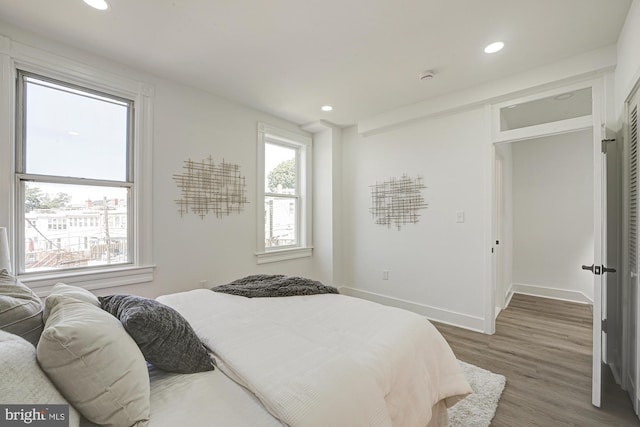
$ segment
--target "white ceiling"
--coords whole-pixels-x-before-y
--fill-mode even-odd
[[[302,124],[321,119],[343,126],[377,114],[443,94],[494,80],[584,52],[615,43],[632,0],[243,0],[109,0],[111,9],[103,13],[90,8],[80,0],[0,0],[0,20],[62,42],[166,78],[184,83]],[[503,51],[493,55],[483,53],[484,46],[497,39],[507,43]],[[436,69],[435,79],[420,82],[417,75],[425,69]],[[334,105],[334,111],[326,113],[319,110],[325,104]]]

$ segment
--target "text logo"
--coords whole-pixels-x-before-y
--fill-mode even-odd
[[[69,404],[40,405],[26,404],[21,405],[17,404],[11,405],[0,405],[0,427],[28,426],[41,427],[69,427]]]

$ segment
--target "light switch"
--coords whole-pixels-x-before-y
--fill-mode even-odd
[[[464,223],[465,221],[465,214],[464,210],[458,210],[460,211],[456,211],[456,222],[459,223]]]

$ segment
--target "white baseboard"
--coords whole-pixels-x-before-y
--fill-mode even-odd
[[[620,375],[621,371],[615,363],[609,363],[609,366],[613,377],[616,384],[622,387],[622,378]]]
[[[514,284],[511,284],[505,295],[505,309],[508,307],[514,294],[513,285]]]
[[[523,294],[560,300],[585,304],[593,304],[593,300],[580,291],[554,288],[541,286],[517,283],[513,283],[509,289],[511,296],[509,296],[509,302],[513,293]]]
[[[349,287],[339,287],[340,294],[356,297],[386,305],[400,308],[408,310],[423,316],[430,320],[484,333],[484,318],[472,316],[438,308],[419,303],[371,292]]]
[[[627,391],[635,391],[635,387],[634,380],[631,376],[630,373],[627,373],[626,377],[626,381],[622,388]]]

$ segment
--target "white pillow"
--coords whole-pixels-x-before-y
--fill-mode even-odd
[[[46,320],[45,327],[37,347],[37,358],[42,368],[62,393],[85,418],[97,424],[118,427],[147,425],[150,414],[150,386],[147,366],[143,356],[136,344],[116,318],[89,302],[56,292],[45,299]]]
[[[86,289],[74,286],[61,283],[57,283],[52,289],[48,297],[59,295],[63,295],[75,299],[89,303],[97,307],[100,307],[100,303],[97,296],[92,293]],[[43,314],[43,320],[46,322],[47,317],[49,316],[49,313],[46,306],[45,306]]]
[[[19,336],[0,330],[0,404],[32,404],[36,405],[69,404],[47,377],[37,364],[36,357],[36,348],[31,344]],[[69,405],[69,427],[77,427],[79,423],[79,414],[73,407]]]

